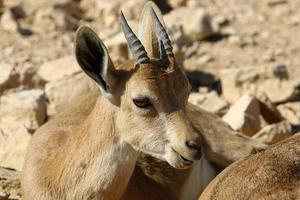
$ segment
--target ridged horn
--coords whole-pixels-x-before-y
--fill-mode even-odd
[[[145,49],[141,42],[137,37],[129,26],[126,20],[122,11],[120,13],[120,20],[121,26],[130,49],[136,62],[136,64],[140,64],[147,63],[149,62],[149,58]]]
[[[160,43],[161,58],[162,57],[166,55],[170,55],[173,56],[173,51],[172,53],[173,48],[170,40],[168,34],[165,29],[161,22],[159,20],[155,12],[152,7],[151,11],[152,19],[153,17],[154,28],[157,35],[157,36],[161,42]],[[162,47],[165,50],[163,51],[162,52]]]

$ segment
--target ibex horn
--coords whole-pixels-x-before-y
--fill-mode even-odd
[[[163,57],[166,55],[171,55],[172,57],[173,53],[172,50],[173,50],[171,42],[167,33],[165,29],[159,20],[155,12],[152,7],[151,12],[151,14],[153,19],[154,27],[155,33],[156,31],[157,36],[160,41],[160,49],[161,57]],[[162,51],[163,50],[165,51]]]
[[[128,43],[130,49],[133,55],[136,62],[136,64],[140,64],[147,63],[149,62],[149,58],[145,49],[141,42],[137,37],[129,26],[124,16],[122,10],[120,13],[120,22],[126,39]]]

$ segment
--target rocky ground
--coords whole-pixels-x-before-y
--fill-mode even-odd
[[[164,18],[173,42],[178,62],[183,65],[193,86],[193,92],[190,97],[190,101],[207,110],[219,114],[234,129],[268,144],[273,144],[292,135],[299,130],[300,118],[300,0],[226,0],[222,1],[212,0],[166,0],[157,2],[164,14]],[[121,7],[129,21],[130,25],[136,30],[138,17],[146,0],[0,0],[0,166],[21,170],[27,144],[35,130],[48,120],[59,110],[62,103],[73,101],[74,97],[95,89],[94,84],[83,75],[76,62],[73,54],[75,30],[82,24],[87,24],[96,30],[107,46],[114,61],[119,62],[128,58],[128,49],[118,23],[118,12]],[[0,167],[0,199],[19,199],[21,195],[19,191],[18,172]]]

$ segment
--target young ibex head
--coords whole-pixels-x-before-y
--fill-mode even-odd
[[[102,94],[105,97],[114,105],[116,122],[115,127],[121,138],[129,144],[135,149],[166,161],[172,166],[176,168],[185,168],[191,166],[194,160],[201,158],[201,140],[199,135],[192,125],[187,117],[185,108],[187,103],[190,90],[189,82],[184,72],[177,64],[175,60],[170,39],[162,23],[160,14],[153,3],[149,3],[145,8],[142,16],[146,21],[147,27],[142,27],[144,35],[142,42],[138,38],[131,30],[122,12],[120,17],[121,25],[135,62],[128,62],[119,66],[114,66],[109,56],[107,49],[96,33],[86,26],[81,27],[77,32],[76,49],[76,56],[79,64],[85,73],[87,74],[98,84]],[[156,42],[158,48],[153,50]]]

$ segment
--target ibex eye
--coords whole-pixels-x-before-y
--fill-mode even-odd
[[[133,99],[133,101],[136,106],[141,108],[145,108],[151,106],[151,103],[149,99],[147,98],[142,97],[140,98]]]

